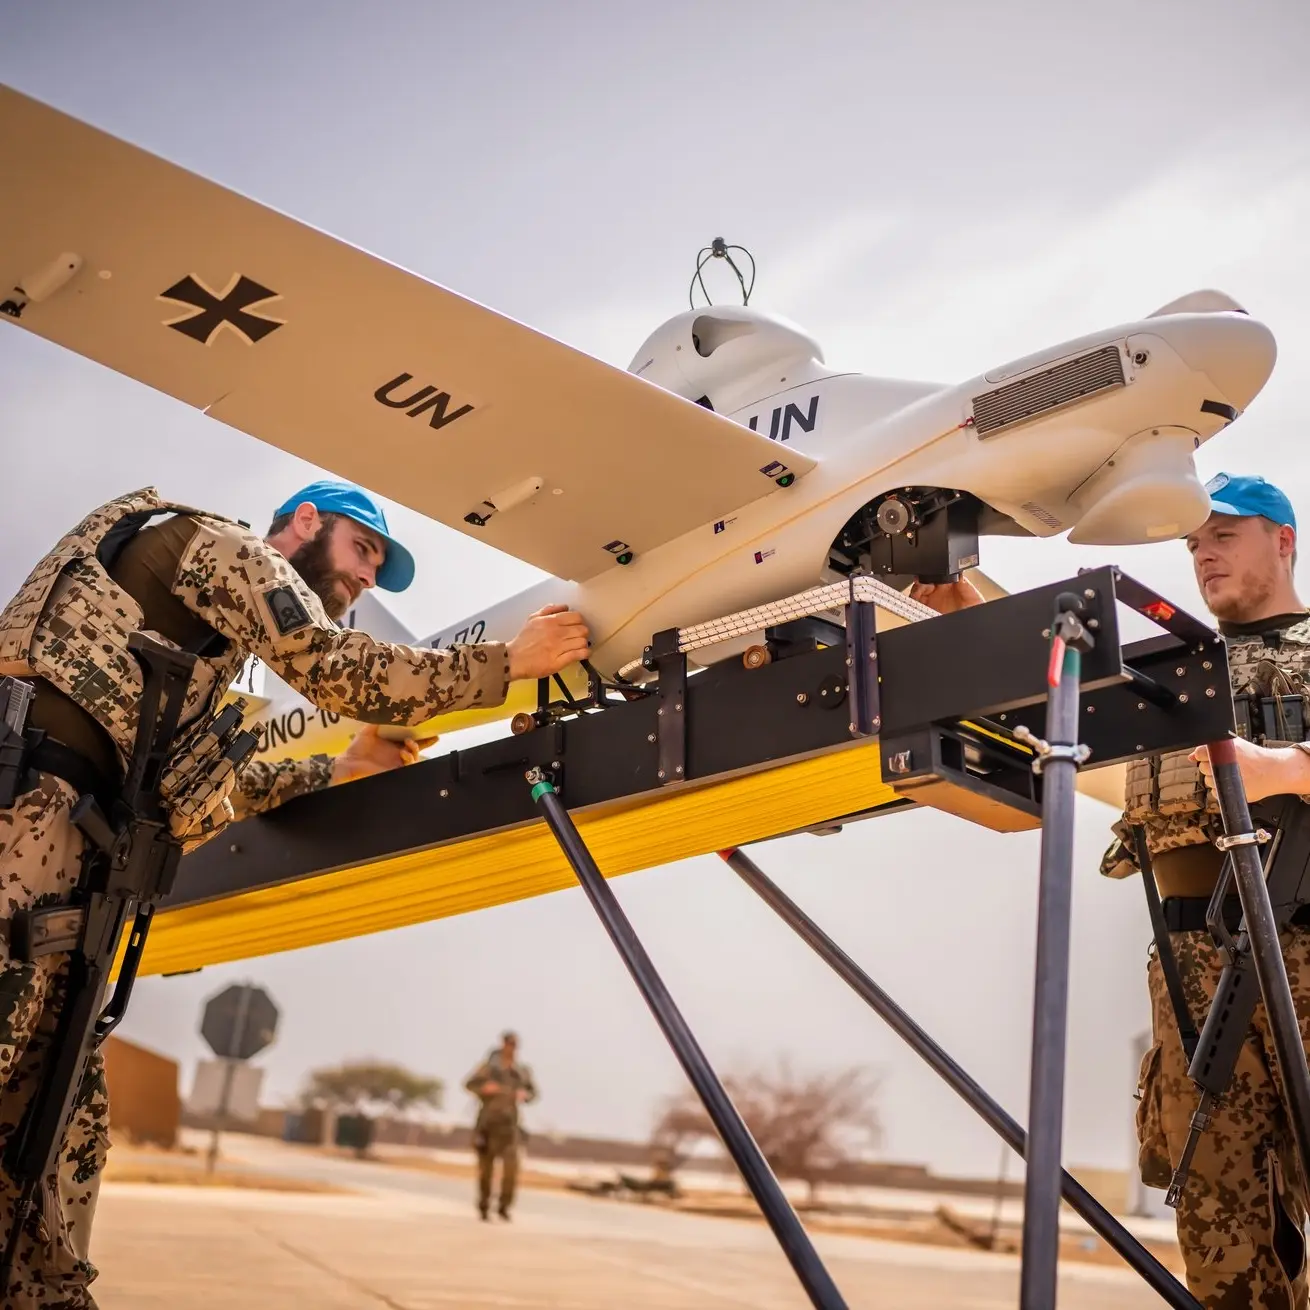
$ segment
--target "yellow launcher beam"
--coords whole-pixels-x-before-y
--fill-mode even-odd
[[[542,819],[510,830],[221,900],[160,913],[151,927],[140,973],[169,973],[281,952],[415,924],[554,892],[576,885],[575,877]],[[876,739],[752,775],[574,813],[573,817],[606,877],[611,877],[760,840],[901,799],[881,780]]]

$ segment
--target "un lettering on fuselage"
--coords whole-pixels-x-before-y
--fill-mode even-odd
[[[784,442],[788,441],[792,434],[793,425],[806,434],[813,433],[817,422],[820,397],[817,393],[810,396],[804,411],[794,401],[773,408],[770,417],[770,426],[767,435],[769,439]],[[749,417],[746,425],[753,431],[760,431],[761,413]]]

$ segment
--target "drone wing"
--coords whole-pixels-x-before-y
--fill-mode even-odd
[[[17,325],[201,409],[214,418],[479,539],[561,578],[585,580],[632,552],[638,555],[793,482],[814,467],[815,460],[410,273],[0,85],[0,174],[6,182],[0,261],[0,307]]]

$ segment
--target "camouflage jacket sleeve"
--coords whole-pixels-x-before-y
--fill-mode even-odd
[[[493,1077],[489,1062],[484,1062],[469,1076],[464,1085],[466,1090],[480,1097],[482,1086]]]
[[[330,785],[333,761],[329,755],[319,754],[304,759],[271,761],[255,760],[242,769],[230,798],[237,821],[267,811],[295,797],[325,788]]]
[[[214,628],[262,660],[277,675],[318,707],[362,722],[416,726],[438,714],[453,710],[502,704],[508,692],[508,655],[505,643],[493,642],[437,650],[377,641],[361,631],[341,629],[285,558],[258,536],[240,526],[197,516],[200,527],[182,556],[173,589],[181,600]]]

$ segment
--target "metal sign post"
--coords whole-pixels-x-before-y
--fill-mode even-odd
[[[278,1016],[277,1008],[264,990],[251,984],[230,986],[208,1002],[202,1016],[201,1033],[215,1054],[224,1061],[223,1079],[206,1161],[207,1172],[212,1175],[218,1159],[220,1133],[226,1125],[232,1086],[238,1066],[265,1048],[273,1040]]]

